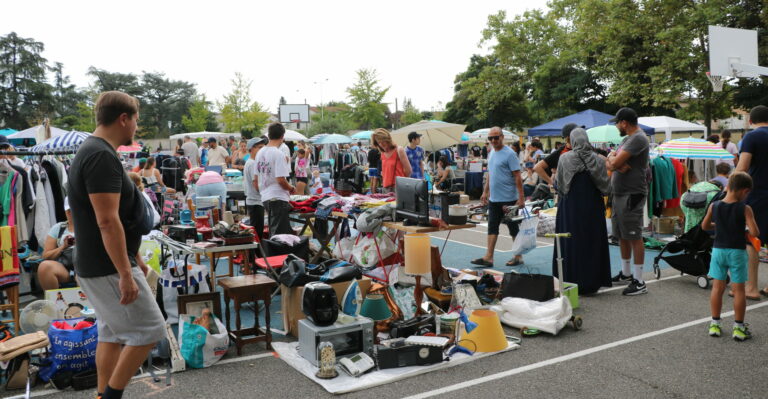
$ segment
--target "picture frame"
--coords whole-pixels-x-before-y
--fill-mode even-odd
[[[178,315],[187,314],[196,317],[200,317],[203,309],[207,308],[211,309],[214,315],[221,320],[222,319],[220,292],[211,292],[209,293],[205,293],[181,295],[178,296]]]

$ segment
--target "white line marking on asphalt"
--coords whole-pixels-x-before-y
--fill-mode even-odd
[[[700,319],[691,321],[662,329],[594,347],[557,357],[520,367],[474,379],[465,381],[434,390],[421,393],[416,395],[406,397],[403,399],[418,399],[427,398],[440,395],[492,381],[548,366],[557,364],[599,352],[642,340],[683,329],[707,322],[711,321],[711,317],[706,317]],[[768,306],[768,301],[746,307],[748,311]],[[729,317],[733,315],[733,311],[722,313],[721,317]]]
[[[678,274],[672,276],[664,277],[660,279],[649,280],[645,280],[645,284],[650,284],[666,280],[674,279],[679,278],[684,276]],[[627,285],[619,285],[621,286],[616,286],[609,288],[599,290],[598,293],[602,293],[607,292],[618,290],[622,290],[627,287],[625,286]]]

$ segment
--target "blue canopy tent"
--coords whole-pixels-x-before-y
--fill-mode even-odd
[[[609,121],[615,116],[590,109],[558,119],[546,123],[528,130],[528,137],[541,136],[561,136],[561,131],[563,126],[569,123],[574,123],[580,126],[584,126],[588,129],[598,126],[611,124]],[[640,128],[644,130],[647,135],[651,135],[655,134],[655,129],[651,127],[640,124]]]

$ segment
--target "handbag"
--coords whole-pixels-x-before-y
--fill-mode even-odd
[[[135,188],[134,195],[134,202],[132,211],[129,219],[126,224],[126,230],[137,232],[142,235],[146,235],[150,233],[155,225],[154,220],[155,222],[154,210],[148,199],[141,194],[137,187]]]
[[[293,254],[289,254],[285,260],[284,265],[278,278],[279,282],[289,288],[303,286],[308,282],[317,281],[317,280],[306,274],[306,262],[302,259]]]
[[[554,298],[554,276],[538,274],[526,274],[514,272],[509,272],[504,274],[502,285],[502,298],[507,297],[516,297],[543,302]]]

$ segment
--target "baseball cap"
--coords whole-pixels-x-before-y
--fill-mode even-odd
[[[207,141],[209,143],[215,143],[217,141],[215,137],[209,137]]]
[[[422,135],[416,132],[410,132],[407,137],[409,142],[417,138],[423,137],[422,136]]]
[[[246,145],[246,149],[249,150],[255,146],[260,144],[265,145],[266,145],[268,141],[263,137],[258,137],[260,138],[253,138],[249,139]]]
[[[10,143],[7,137],[3,135],[0,135],[0,148],[8,146],[10,146]]]
[[[580,126],[575,123],[569,123],[565,125],[564,125],[561,131],[561,134],[563,138],[567,138],[573,130],[580,127],[581,128],[585,128],[585,126]]]
[[[624,107],[617,111],[616,116],[609,121],[612,123],[617,123],[623,121],[629,122],[633,124],[637,124],[638,116],[636,112],[632,108]]]

